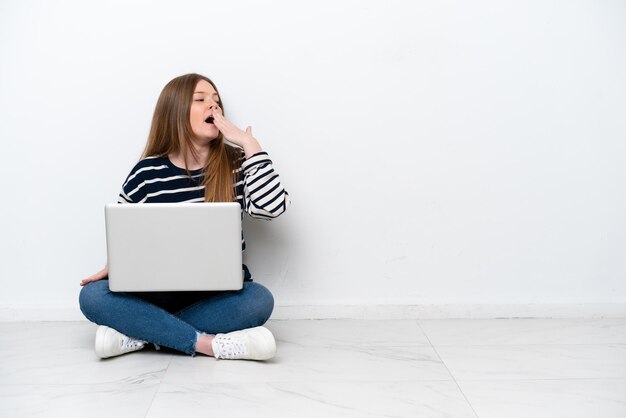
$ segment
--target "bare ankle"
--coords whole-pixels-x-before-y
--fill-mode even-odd
[[[212,344],[214,337],[214,335],[204,334],[200,334],[196,343],[195,352],[203,354],[213,357],[214,355],[213,351]]]

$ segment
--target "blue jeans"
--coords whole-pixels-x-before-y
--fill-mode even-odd
[[[108,326],[130,337],[171,348],[195,356],[195,346],[200,333],[215,334],[229,332],[262,325],[268,320],[273,310],[274,303],[273,296],[267,288],[255,282],[245,281],[241,291],[202,292],[165,292],[127,293],[109,291],[109,280],[105,279],[89,283],[82,288],[79,298],[80,308],[85,317],[96,324]]]

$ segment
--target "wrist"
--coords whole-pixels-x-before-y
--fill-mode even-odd
[[[253,137],[251,137],[242,143],[242,147],[244,151],[246,159],[257,153],[261,151],[262,151],[262,149],[258,141]]]

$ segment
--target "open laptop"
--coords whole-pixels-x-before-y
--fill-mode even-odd
[[[113,291],[140,292],[163,291],[201,291],[238,290],[243,287],[241,229],[241,211],[239,203],[161,203],[139,204],[105,204],[105,217],[109,275],[109,288]]]

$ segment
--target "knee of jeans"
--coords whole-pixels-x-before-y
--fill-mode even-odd
[[[79,306],[81,311],[89,321],[94,317],[94,313],[99,309],[101,309],[103,301],[103,297],[109,290],[108,285],[108,281],[104,280],[92,282],[82,287],[79,296]]]
[[[272,293],[265,287],[259,284],[255,284],[255,305],[257,310],[256,314],[260,325],[264,324],[270,318],[273,311],[274,305],[274,299]]]

